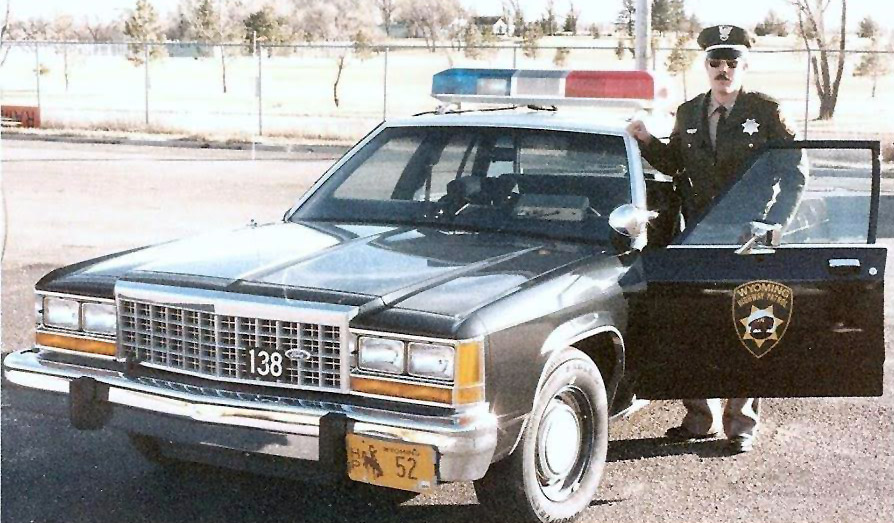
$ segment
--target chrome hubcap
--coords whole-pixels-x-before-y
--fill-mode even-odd
[[[554,399],[545,415],[540,441],[542,470],[549,476],[557,478],[564,476],[570,471],[579,453],[580,445],[580,425],[572,408],[568,405],[558,400]]]
[[[593,451],[595,438],[595,413],[587,395],[579,388],[569,385],[557,392],[544,411],[538,433],[535,463],[542,492],[551,500],[559,502],[569,498],[577,489],[589,466],[589,461]]]

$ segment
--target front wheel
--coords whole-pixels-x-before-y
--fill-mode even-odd
[[[600,371],[590,358],[577,349],[567,348],[546,371],[546,378],[525,427],[520,445],[509,457],[493,465],[486,476],[474,484],[479,503],[497,510],[509,520],[548,523],[574,520],[589,505],[596,494],[606,459],[608,436],[608,409],[605,387]]]

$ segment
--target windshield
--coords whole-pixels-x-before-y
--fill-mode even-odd
[[[605,241],[611,237],[608,216],[613,209],[631,200],[626,147],[622,136],[544,130],[472,127],[408,127],[387,129],[377,135],[333,174],[321,188],[292,215],[292,221],[333,221],[363,223],[397,223],[472,230],[518,232],[564,238]]]

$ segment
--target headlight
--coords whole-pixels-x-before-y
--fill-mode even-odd
[[[111,304],[87,303],[83,303],[83,330],[91,333],[115,335],[117,324],[115,305]]]
[[[450,346],[426,343],[410,342],[408,348],[408,371],[410,375],[428,378],[450,380],[454,379],[454,348]]]
[[[358,359],[359,367],[368,370],[372,370],[398,374],[403,373],[404,369],[405,353],[404,342],[396,340],[363,336],[359,338]]]
[[[43,323],[49,326],[73,330],[78,330],[80,327],[80,305],[78,301],[52,297],[45,297],[43,305]]]

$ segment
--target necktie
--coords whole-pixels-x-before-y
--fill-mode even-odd
[[[719,105],[715,111],[718,113],[718,128],[724,125],[726,120],[727,114],[727,108],[723,105]]]
[[[719,105],[715,110],[715,112],[718,116],[716,127],[714,129],[713,139],[714,151],[714,159],[716,164],[719,141],[719,137],[721,133],[721,129],[724,127],[728,110],[724,105]]]

